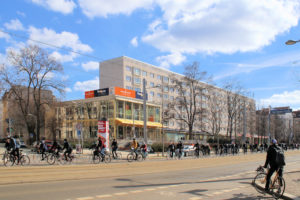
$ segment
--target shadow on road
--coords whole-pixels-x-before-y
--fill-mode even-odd
[[[273,200],[274,198],[270,196],[258,195],[259,196],[251,195],[251,196],[240,193],[241,194],[233,194],[234,197],[226,199],[227,200],[271,200],[271,199]]]

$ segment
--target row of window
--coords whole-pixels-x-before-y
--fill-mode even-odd
[[[138,68],[127,66],[126,67],[126,71],[128,71],[132,73],[132,71],[134,75],[147,77],[148,74],[149,73]],[[165,83],[169,83],[169,78],[165,76],[157,75],[156,74],[156,78],[159,80],[161,80]],[[155,74],[150,72],[149,74],[150,78],[155,78]]]

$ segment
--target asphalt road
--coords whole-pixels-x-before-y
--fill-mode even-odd
[[[0,167],[1,176],[0,181],[0,200],[28,200],[37,199],[50,200],[54,199],[71,200],[120,199],[128,200],[137,199],[149,200],[158,199],[174,200],[221,199],[273,199],[269,196],[260,196],[253,188],[250,184],[255,174],[254,170],[260,165],[264,164],[265,154],[252,154],[246,155],[199,159],[195,160],[175,160],[167,161],[163,160],[159,161],[153,160],[145,162],[123,163],[116,163],[97,165],[50,166],[16,167],[8,168]],[[300,168],[300,151],[286,152],[287,165],[285,170],[295,170]]]

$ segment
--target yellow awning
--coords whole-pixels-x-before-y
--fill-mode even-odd
[[[143,126],[144,124],[144,122],[140,120],[134,120],[124,119],[116,118],[115,121],[117,124],[127,125],[134,126],[132,125],[139,126]],[[162,124],[157,122],[147,122],[147,127],[154,127],[161,128],[162,126]]]

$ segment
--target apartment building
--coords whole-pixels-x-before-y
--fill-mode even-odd
[[[148,101],[162,105],[162,111],[168,109],[168,103],[176,100],[179,95],[174,86],[174,79],[178,79],[183,78],[183,75],[149,64],[124,56],[100,62],[100,88],[119,87],[140,92],[143,90],[143,79],[146,79],[146,89],[148,97]],[[255,131],[255,101],[245,96],[240,96],[241,101],[246,102],[242,105],[247,105],[246,113],[242,107],[238,113],[239,119],[235,119],[234,134],[235,137],[241,137],[245,128],[245,123],[247,123],[246,128],[247,135],[250,137]],[[164,126],[164,131],[169,140],[178,140],[186,137],[188,126],[187,128],[186,124],[174,119],[169,119],[167,120],[163,120]],[[212,135],[211,131],[212,129],[211,120],[207,110],[207,113],[201,118],[201,122],[197,123],[194,129],[195,136],[194,138],[201,140],[206,140],[208,136]],[[226,106],[226,91],[218,87],[210,86],[214,90],[208,91],[206,95],[216,94],[217,98],[221,101],[223,106]],[[220,135],[228,135],[228,123],[225,108],[224,111],[221,115],[222,117]],[[208,110],[209,105],[208,98],[201,98],[201,105],[204,109]],[[247,121],[242,119],[247,117]]]

